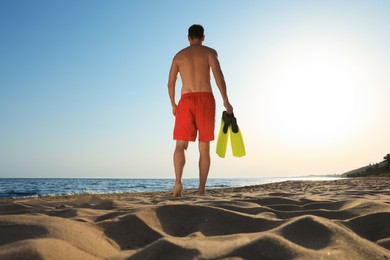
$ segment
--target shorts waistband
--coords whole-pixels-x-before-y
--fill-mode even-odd
[[[213,93],[211,92],[187,92],[189,93],[185,93],[181,95],[181,98],[189,97],[202,96],[213,96]]]

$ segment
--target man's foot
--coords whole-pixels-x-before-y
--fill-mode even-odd
[[[173,192],[173,196],[176,197],[181,197],[182,188],[182,184],[175,184]]]
[[[200,190],[198,189],[197,195],[204,196],[205,194],[205,190],[203,189],[204,190]]]

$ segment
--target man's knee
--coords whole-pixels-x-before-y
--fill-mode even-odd
[[[210,147],[210,143],[208,142],[199,142],[199,149],[200,153],[209,153]]]
[[[176,149],[183,150],[187,150],[188,146],[188,141],[186,141],[178,140],[176,144]]]

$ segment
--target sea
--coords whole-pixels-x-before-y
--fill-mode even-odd
[[[173,189],[174,179],[140,179],[100,178],[0,178],[0,198],[35,198],[47,196],[91,195],[106,194],[117,194],[133,192],[146,192],[169,191]],[[262,177],[260,178],[212,178],[208,179],[206,188],[220,188],[239,187],[264,184],[292,180],[330,180],[341,179],[336,177]],[[196,189],[198,186],[198,179],[183,179],[183,185],[185,189]]]

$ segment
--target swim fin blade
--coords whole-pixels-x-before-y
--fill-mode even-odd
[[[237,123],[237,121],[233,114],[232,113],[231,122],[231,127],[229,128],[231,144],[233,156],[237,157],[241,157],[246,155],[246,152],[244,143],[241,131]]]
[[[226,112],[224,111],[222,116],[220,129],[217,140],[216,148],[216,152],[220,158],[225,158],[228,141],[228,137],[229,133],[228,129],[230,125],[230,120],[227,116]]]

